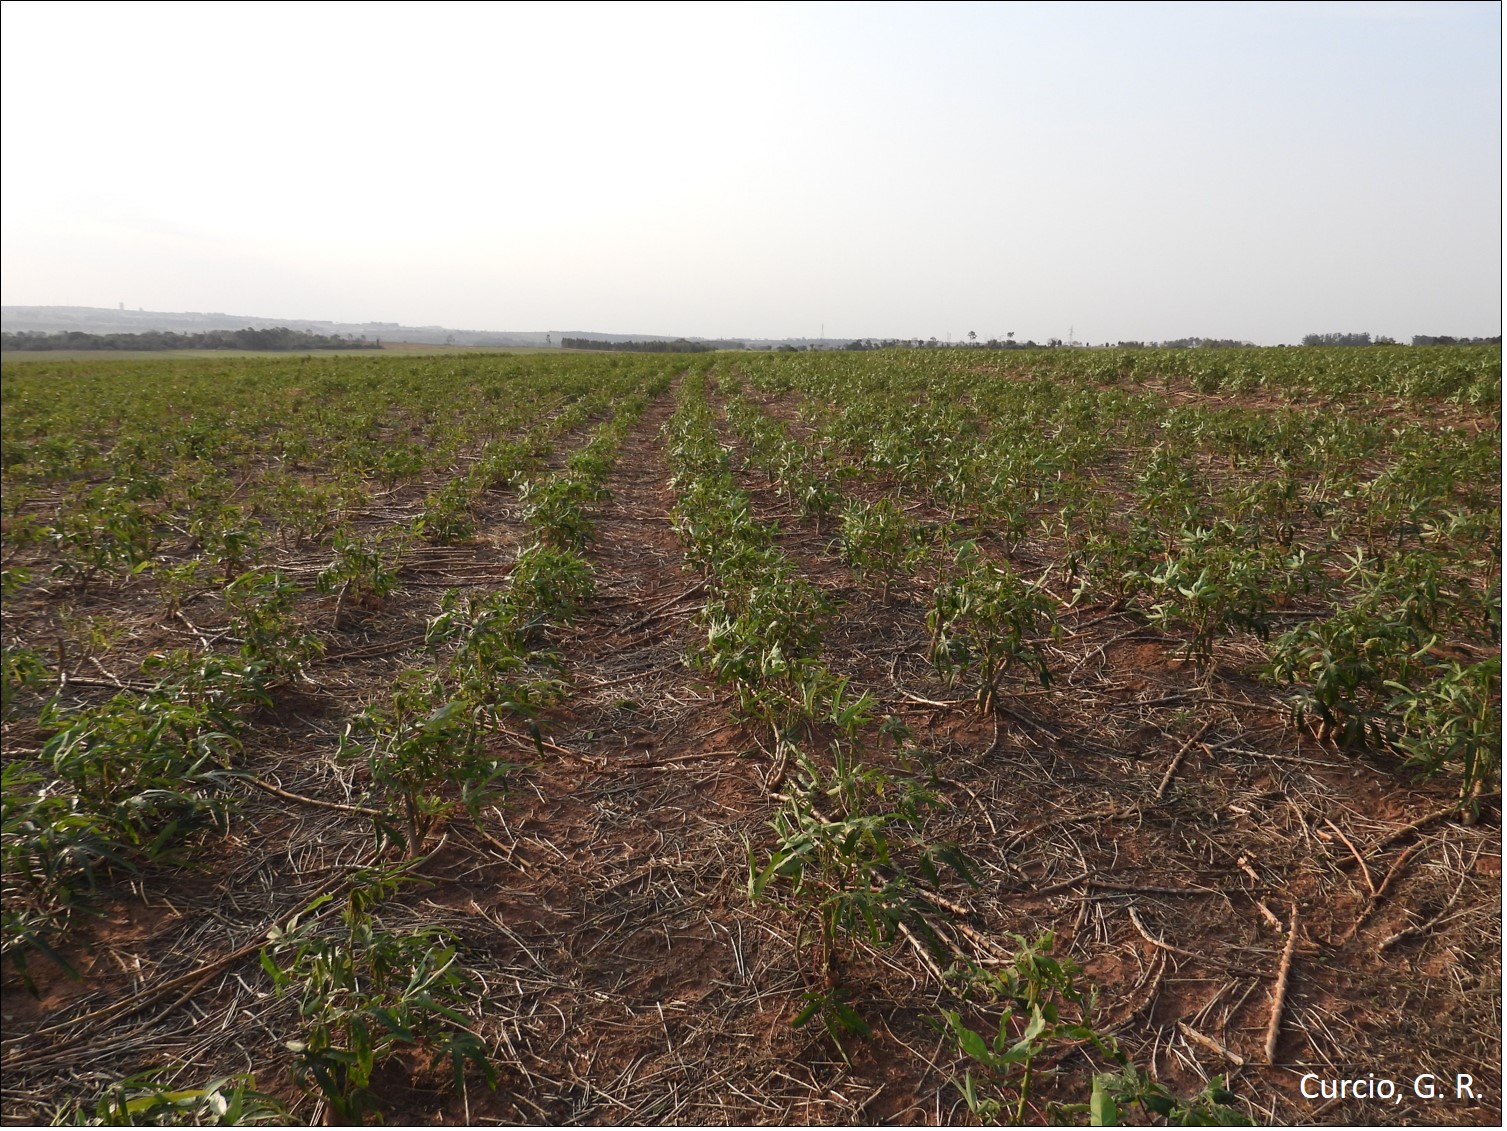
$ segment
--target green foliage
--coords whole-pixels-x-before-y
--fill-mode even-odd
[[[1136,490],[1142,501],[1145,512],[1163,525],[1175,529],[1188,525],[1197,525],[1202,516],[1203,489],[1200,485],[1203,479],[1186,450],[1160,442],[1145,461],[1135,481]]]
[[[4,600],[8,601],[17,596],[32,580],[32,571],[19,567],[14,568],[6,567],[0,570],[0,594]]]
[[[1035,641],[1041,634],[1055,629],[1054,605],[1040,585],[1023,582],[1008,565],[998,566],[979,553],[974,543],[968,541],[957,550],[951,576],[937,586],[927,621],[931,636],[929,656],[938,673],[952,679],[959,671],[975,670],[980,711],[992,711],[1000,680],[1016,663],[1031,669],[1045,687],[1051,680],[1045,652]]]
[[[435,545],[449,545],[469,541],[475,533],[475,517],[476,489],[467,479],[457,478],[449,481],[441,488],[427,497],[423,511],[413,525],[413,534]]]
[[[847,1061],[844,1039],[853,1036],[867,1039],[873,1036],[873,1031],[860,1012],[848,1003],[848,994],[841,985],[833,985],[805,991],[802,1006],[792,1018],[792,1027],[801,1028],[814,1019],[819,1019],[838,1050]]]
[[[129,851],[114,828],[110,813],[93,811],[77,792],[59,787],[55,780],[16,761],[6,760],[0,785],[0,858],[4,883],[3,951],[33,993],[37,992],[28,972],[28,957],[33,950],[50,958],[70,974],[75,974],[51,945],[74,910],[82,906],[94,888],[96,867],[132,868],[122,854]]]
[[[586,546],[617,447],[650,393],[681,385],[666,433],[677,535],[707,587],[702,660],[797,768],[775,851],[784,854],[759,889],[800,909],[823,970],[800,1010],[839,1038],[866,1028],[835,974],[844,946],[882,943],[934,913],[913,899],[925,874],[924,802],[870,777],[857,753],[876,727],[874,703],[822,664],[828,605],[732,475],[763,477],[790,509],[821,524],[840,512],[849,483],[880,505],[849,504],[840,547],[862,576],[884,585],[907,572],[907,508],[950,516],[942,538],[973,537],[931,603],[932,660],[947,678],[965,678],[987,709],[1011,673],[1047,679],[1055,580],[1067,577],[1088,619],[1128,607],[1187,640],[1187,655],[1205,662],[1229,633],[1272,634],[1270,674],[1289,691],[1298,714],[1341,742],[1389,752],[1417,772],[1457,777],[1467,807],[1500,778],[1500,349],[919,351],[867,355],[741,355],[734,366],[595,357],[371,357],[7,367],[4,396],[4,713],[19,741],[4,761],[4,937],[7,957],[46,954],[104,878],[168,859],[228,820],[232,762],[251,710],[309,666],[318,649],[289,578],[316,561],[337,610],[392,599],[401,548],[371,534],[398,507],[425,500],[410,534],[443,545],[474,536],[481,505],[514,490],[531,531],[502,592],[447,600],[431,624],[423,666],[352,726],[344,751],[360,756],[388,836],[415,851],[448,819],[503,787],[506,770],[487,750],[506,718],[532,719],[561,690],[551,646],[594,594]],[[966,987],[1008,1008],[980,1012],[957,1000],[945,1030],[974,1053],[970,1103],[978,1115],[1011,1118],[1037,1075],[1087,1019],[1050,971],[1032,968],[1045,989]],[[133,646],[127,619],[92,607],[107,584],[138,600],[146,580],[171,616],[223,579],[229,624],[202,623],[206,650],[154,656],[143,666],[153,690],[110,696],[84,664]],[[1178,1101],[1095,1039],[1082,1052],[1115,1064],[1076,1116],[1113,1120],[1222,1118],[1223,1092]],[[123,1089],[115,1115],[173,1119],[194,1088],[154,1099],[146,1082]],[[741,395],[744,387],[782,398],[802,419],[800,437]],[[801,767],[797,744],[820,751],[837,736],[836,769]],[[610,416],[583,448],[557,458],[555,443]],[[1003,563],[1015,552],[1048,567],[1034,585]],[[345,1067],[324,1076],[337,1094],[360,1091]],[[256,564],[273,546],[292,560],[282,575]],[[47,752],[27,750],[30,712],[38,714]],[[325,1047],[358,1055],[345,1030]],[[724,418],[706,398],[713,376]]]
[[[316,350],[380,350],[380,341],[320,334],[283,327],[247,328],[232,330],[214,330],[185,333],[159,330],[97,334],[76,330],[50,332],[5,332],[0,338],[5,350],[40,351],[61,350],[76,351],[99,350],[122,351],[217,350],[299,351]]]
[[[983,1123],[1025,1124],[1035,1095],[1038,1066],[1084,1045],[1115,1065],[1115,1071],[1095,1073],[1088,1103],[1050,1103],[1045,1108],[1054,1121],[1087,1115],[1093,1126],[1117,1126],[1124,1120],[1143,1126],[1154,1116],[1174,1125],[1246,1125],[1250,1121],[1234,1106],[1238,1101],[1217,1078],[1191,1100],[1180,1099],[1134,1064],[1113,1039],[1093,1026],[1094,995],[1091,986],[1082,986],[1083,971],[1070,961],[1052,957],[1053,937],[1046,933],[1033,942],[1015,935],[1018,949],[1013,959],[1002,967],[970,967],[963,988],[968,997],[981,1003],[989,1024],[979,1032],[962,1010],[942,1009],[939,1025],[947,1039],[974,1064],[956,1084],[972,1114]]]
[[[1122,524],[1113,513],[1112,501],[1102,494],[1087,494],[1094,486],[1075,480],[1072,492],[1076,497],[1082,491],[1087,497],[1074,498],[1064,506],[1058,522],[1066,547],[1065,565],[1068,578],[1078,582],[1075,603],[1093,588],[1117,607],[1121,607],[1143,589],[1145,578],[1161,548],[1161,539],[1155,527],[1142,516],[1132,515]]]
[[[219,567],[221,575],[227,582],[242,572],[261,546],[262,535],[241,508],[224,503],[220,498],[212,496],[197,505],[187,524],[191,547],[206,559]]]
[[[490,705],[462,695],[456,697],[433,674],[411,669],[397,677],[388,705],[367,707],[349,723],[341,742],[340,757],[363,759],[383,806],[383,815],[375,819],[379,834],[417,856],[431,830],[464,804],[474,815],[503,788],[504,777],[515,766],[490,754],[484,737],[496,718]],[[449,797],[444,790],[451,785],[459,786],[460,799]]]
[[[240,638],[239,655],[246,663],[258,665],[271,678],[293,681],[301,677],[305,665],[323,652],[322,643],[305,629],[294,613],[298,588],[277,572],[251,571],[237,578],[226,587],[225,595],[232,633]]]
[[[1179,622],[1192,631],[1183,655],[1202,663],[1211,660],[1216,637],[1234,630],[1246,630],[1265,640],[1269,633],[1269,612],[1274,601],[1287,598],[1307,587],[1310,570],[1304,551],[1285,554],[1276,544],[1263,545],[1232,524],[1221,520],[1213,525],[1182,529],[1175,553],[1169,553],[1161,564],[1136,576],[1139,586],[1158,599],[1148,609],[1153,623],[1170,628]]]
[[[237,747],[238,710],[261,695],[258,668],[231,659],[182,653],[154,658],[143,670],[161,678],[147,695],[123,692],[96,706],[66,707],[54,699],[43,706],[38,722],[50,735],[33,762],[6,759],[3,782],[3,833],[0,838],[5,893],[4,952],[25,976],[27,953],[35,949],[61,962],[52,943],[76,910],[87,906],[101,870],[135,871],[144,863],[179,860],[186,845],[203,832],[227,833],[233,804],[228,792],[237,776],[230,759]]]
[[[792,904],[807,914],[822,987],[809,993],[796,1025],[819,1016],[840,1047],[843,1033],[866,1031],[860,1017],[844,1002],[837,979],[840,945],[846,939],[862,939],[877,945],[891,945],[902,926],[928,945],[943,962],[949,960],[930,919],[936,910],[918,894],[918,879],[937,884],[945,868],[973,883],[972,866],[954,844],[932,842],[923,831],[926,812],[940,803],[936,796],[912,780],[862,765],[846,745],[834,742],[830,774],[801,752],[794,750],[797,772],[786,803],[773,821],[777,846],[761,864],[750,846],[748,893],[752,901],[768,898],[773,888],[785,888]]]
[[[1023,1123],[1032,1092],[1034,1066],[1047,1054],[1074,1044],[1101,1040],[1088,1023],[1093,997],[1076,984],[1081,972],[1074,964],[1052,958],[1053,937],[1047,933],[1031,943],[1016,935],[1020,949],[1011,964],[998,968],[974,968],[968,972],[967,991],[1000,1008],[991,1033],[974,1031],[958,1010],[941,1010],[945,1035],[978,1066],[979,1080],[970,1068],[959,1086],[972,1113],[984,1122],[996,1123],[1006,1114],[1001,1093],[1012,1093],[1017,1103],[1004,1122]]]
[[[274,529],[279,540],[288,548],[300,547],[323,536],[330,528],[338,510],[340,492],[331,485],[306,485],[289,473],[269,474],[261,485],[259,507],[268,525]]]
[[[799,510],[802,515],[814,519],[817,533],[821,533],[823,524],[836,510],[842,499],[841,493],[824,478],[802,465],[791,467],[779,477],[779,489]]]
[[[323,895],[282,928],[273,928],[260,959],[279,996],[296,998],[301,1025],[299,1038],[285,1042],[296,1058],[292,1077],[301,1088],[320,1096],[340,1123],[361,1123],[367,1115],[380,1115],[380,1098],[371,1090],[374,1071],[402,1047],[423,1047],[450,1058],[455,1090],[463,1088],[467,1062],[479,1069],[490,1087],[497,1079],[484,1042],[469,1029],[466,1011],[474,1007],[474,982],[460,964],[452,936],[438,927],[398,935],[379,926],[371,908],[396,889],[400,876],[367,873],[358,876],[342,911],[343,934],[324,938],[306,918],[331,898]]]
[[[1502,730],[1501,725],[1501,658],[1495,657],[1468,666],[1452,661],[1438,669],[1436,678],[1416,691],[1400,683],[1388,683],[1396,694],[1390,706],[1398,719],[1397,747],[1408,756],[1408,764],[1429,776],[1457,767],[1462,776],[1461,801],[1475,808],[1475,797],[1501,783]]]
[[[536,673],[538,664],[551,662],[549,657],[529,650],[527,640],[530,624],[537,622],[538,616],[527,612],[521,616],[514,592],[466,598],[451,590],[442,597],[440,614],[429,623],[425,646],[437,652],[446,645],[452,649],[440,672],[456,696],[491,711],[495,715],[508,714],[531,717],[561,693],[560,685]]]
[[[333,541],[334,560],[316,577],[316,589],[322,593],[338,592],[335,618],[338,627],[339,611],[348,598],[360,604],[378,606],[397,589],[399,579],[392,552],[381,538],[361,539],[344,530],[336,530]]]
[[[718,681],[736,687],[741,709],[770,726],[777,742],[788,724],[798,718],[815,719],[823,695],[834,683],[818,660],[822,622],[830,607],[822,592],[799,575],[791,560],[774,544],[776,527],[753,519],[748,495],[733,484],[725,452],[717,443],[701,386],[688,380],[682,385],[680,408],[667,424],[671,449],[672,483],[678,496],[671,520],[685,548],[687,561],[707,572],[712,595],[699,615],[708,635],[700,660]]]
[[[718,681],[737,687],[743,708],[775,724],[800,697],[796,689],[806,683],[816,664],[815,655],[820,644],[821,618],[828,604],[811,584],[780,571],[773,574],[768,582],[708,602],[701,613],[707,634],[703,663]]]
[[[56,563],[53,574],[76,582],[84,590],[96,576],[138,571],[149,566],[156,543],[155,521],[147,508],[119,486],[108,484],[92,488],[64,503],[57,518],[47,533]]]
[[[1291,698],[1295,719],[1316,718],[1322,734],[1345,746],[1390,749],[1402,754],[1408,765],[1428,775],[1458,770],[1462,777],[1462,799],[1468,799],[1500,778],[1500,657],[1464,664],[1439,650],[1442,633],[1453,628],[1490,633],[1499,615],[1500,589],[1485,597],[1445,570],[1438,555],[1417,550],[1394,556],[1377,569],[1356,553],[1347,575],[1353,591],[1331,616],[1295,626],[1273,642],[1267,677],[1294,690]]]
[[[427,462],[428,450],[426,445],[417,444],[389,443],[383,447],[381,454],[375,462],[375,470],[384,488],[390,491],[400,483],[417,479],[423,472]]]
[[[520,629],[530,636],[548,627],[557,627],[571,623],[595,592],[594,574],[589,562],[575,550],[540,542],[527,547],[519,553],[508,580],[507,601]]]
[[[267,691],[270,679],[266,664],[260,660],[247,660],[239,656],[185,649],[176,649],[166,653],[150,653],[142,663],[141,672],[156,681],[150,697],[153,701],[166,701],[204,713],[205,719],[231,734],[238,732],[242,724],[241,712],[272,703]]]
[[[923,550],[915,529],[892,499],[886,498],[871,504],[857,499],[849,500],[843,511],[839,535],[839,544],[843,560],[861,577],[879,578],[883,603],[888,604],[890,587],[900,575],[913,569]]]
[[[1238,1098],[1225,1087],[1223,1077],[1215,1077],[1195,1096],[1185,1099],[1177,1096],[1127,1059],[1118,1072],[1096,1075],[1088,1108],[1091,1126],[1146,1125],[1152,1117],[1163,1119],[1171,1126],[1249,1126],[1252,1122],[1237,1108]]]
[[[230,782],[230,754],[235,744],[216,708],[177,700],[159,691],[143,698],[124,692],[98,707],[69,712],[51,706],[43,711],[42,726],[55,732],[42,748],[40,757],[55,775],[101,811],[112,811],[116,830],[151,858],[160,855],[189,830],[206,823],[224,830],[230,805],[221,792]]]
[[[1407,682],[1436,638],[1427,636],[1396,607],[1357,605],[1339,610],[1327,618],[1298,625],[1273,641],[1268,676],[1280,684],[1293,686],[1295,690],[1291,699],[1295,720],[1315,715],[1327,735],[1348,746],[1385,745],[1391,728],[1389,687]]]
[[[191,558],[168,566],[161,558],[154,565],[152,575],[163,601],[164,608],[169,615],[178,615],[191,597],[208,588],[211,582],[201,559]]]
[[[586,511],[588,506],[603,496],[602,489],[593,486],[588,479],[569,476],[553,476],[525,483],[520,487],[519,496],[524,520],[552,545],[566,549],[580,549],[592,537],[595,524]]]
[[[37,691],[48,682],[50,673],[46,663],[38,652],[29,647],[6,645],[0,646],[0,716],[8,721],[15,716],[17,705],[21,697]]]
[[[240,1074],[218,1078],[196,1087],[180,1088],[161,1082],[166,1070],[158,1069],[131,1075],[108,1086],[96,1103],[92,1118],[77,1109],[66,1121],[71,1124],[97,1126],[242,1126],[287,1125],[292,1122],[291,1113],[274,1097],[257,1090],[254,1075]]]

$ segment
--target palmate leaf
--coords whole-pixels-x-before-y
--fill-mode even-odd
[[[788,847],[777,850],[763,868],[759,870],[751,845],[747,846],[750,871],[748,888],[750,899],[756,901],[761,897],[771,880],[778,877],[795,881],[796,890],[800,889],[804,868],[804,860],[814,846],[808,837],[794,839]]]
[[[833,1022],[843,1031],[856,1034],[867,1039],[873,1036],[872,1029],[858,1012],[842,1000],[834,990],[830,1011]],[[829,1031],[833,1031],[833,1023],[828,1024]],[[834,1038],[838,1035],[834,1030]]]
[[[978,887],[979,880],[971,862],[956,844],[949,842],[927,845],[918,857],[918,869],[926,880],[934,885],[940,882],[940,870],[937,865],[944,864],[951,869],[962,879],[971,886]]]
[[[843,1000],[843,994],[840,989],[834,988],[825,992],[809,991],[804,995],[804,1005],[792,1020],[792,1026],[798,1028],[808,1023],[813,1017],[820,1016],[828,1032],[841,1047],[841,1037],[848,1035],[857,1035],[867,1039],[872,1037],[873,1031],[860,1014]]]
[[[457,1010],[438,1001],[427,992],[416,996],[411,1001],[411,1005],[417,1008],[426,1010],[462,1026],[467,1025],[467,1018]]]

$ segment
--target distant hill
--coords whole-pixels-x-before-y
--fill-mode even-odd
[[[0,329],[8,333],[75,331],[96,334],[159,332],[194,333],[223,330],[287,328],[314,334],[346,336],[357,339],[482,346],[545,346],[548,332],[499,332],[460,330],[437,326],[412,327],[390,322],[347,323],[331,321],[264,317],[221,313],[164,312],[86,307],[41,306],[4,306],[0,308]]]
[[[553,331],[494,331],[458,329],[439,326],[408,326],[391,322],[356,323],[229,314],[218,312],[165,312],[89,307],[0,305],[0,331],[11,333],[52,333],[73,331],[103,335],[126,333],[169,332],[188,334],[230,330],[284,328],[318,335],[349,337],[358,340],[501,348],[560,346],[563,338],[587,339],[596,342],[657,342],[688,341],[714,348],[772,349],[784,344],[802,348],[841,348],[845,340],[805,338],[771,339],[748,338],[708,339],[694,336],[642,333],[612,333],[579,330]]]

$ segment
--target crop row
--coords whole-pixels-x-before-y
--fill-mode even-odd
[[[1147,624],[1182,636],[1184,657],[1209,667],[1221,640],[1254,638],[1265,651],[1259,673],[1288,693],[1294,715],[1345,746],[1389,749],[1423,772],[1458,772],[1466,801],[1493,786],[1499,775],[1500,623],[1499,436],[1294,407],[1278,412],[1174,403],[1156,394],[1032,380],[1004,383],[969,371],[865,367],[841,362],[810,365],[798,383],[787,367],[749,368],[751,380],[769,391],[802,391],[806,451],[818,451],[830,477],[857,477],[933,505],[1007,556],[1024,550],[1052,562],[1072,604],[1130,610]],[[756,451],[779,446],[754,430],[748,432]],[[891,534],[890,575],[904,542]]]
[[[677,529],[689,565],[702,571],[710,594],[700,616],[707,633],[702,660],[716,680],[735,688],[742,712],[768,729],[777,759],[768,778],[781,805],[772,821],[773,843],[764,853],[749,847],[748,896],[756,903],[775,901],[804,923],[797,936],[809,939],[811,980],[792,1023],[798,1027],[819,1019],[843,1057],[852,1038],[874,1036],[864,1014],[849,1001],[844,969],[860,959],[862,945],[914,947],[953,1007],[940,1009],[935,1025],[973,1065],[958,1085],[971,1110],[982,1119],[1021,1119],[1032,1096],[1034,1064],[1072,1045],[1087,1046],[1111,1068],[1095,1074],[1087,1102],[1056,1105],[1059,1117],[1092,1112],[1097,1121],[1116,1122],[1123,1111],[1200,1121],[1233,1118],[1232,1098],[1216,1079],[1200,1096],[1181,1101],[1135,1065],[1113,1038],[1093,1028],[1091,994],[1078,967],[1052,957],[1049,935],[975,960],[958,947],[949,930],[957,905],[937,892],[945,878],[975,883],[974,866],[957,845],[934,839],[929,830],[947,801],[912,775],[892,768],[926,760],[909,729],[896,716],[877,717],[877,700],[829,672],[820,659],[820,619],[834,610],[778,545],[779,526],[752,518],[750,497],[737,486],[706,397],[706,377],[698,372],[683,381],[678,411],[667,426]],[[1024,642],[1018,621],[996,636],[1006,606],[1019,618],[1022,594],[1010,573],[965,552],[957,576],[937,588],[937,652],[976,659],[985,682],[979,698],[987,704],[999,675]],[[736,401],[732,417],[753,446],[777,453],[770,470],[798,462],[776,428]]]
[[[422,1042],[453,1057],[458,1085],[465,1062],[493,1078],[485,1049],[466,1025],[476,1000],[451,938],[436,929],[396,934],[381,927],[377,909],[404,882],[426,842],[458,812],[479,820],[482,808],[499,795],[514,764],[499,754],[497,732],[510,718],[527,721],[564,691],[551,639],[592,594],[592,568],[582,553],[617,449],[666,379],[640,373],[617,389],[580,398],[563,411],[539,417],[523,434],[490,442],[459,481],[467,508],[495,489],[515,490],[527,534],[499,590],[447,591],[425,629],[420,662],[397,673],[387,690],[352,716],[332,757],[367,784],[361,803],[342,807],[373,822],[379,861],[391,845],[400,857],[354,872],[342,893],[325,893],[276,930],[261,960],[279,995],[296,999],[300,1026],[292,1075],[342,1119],[358,1118],[372,1106],[371,1072],[397,1046]],[[58,945],[76,912],[88,908],[104,873],[134,873],[179,859],[205,832],[228,832],[240,782],[254,777],[257,716],[287,688],[307,683],[346,602],[380,606],[401,587],[403,546],[432,532],[427,504],[406,534],[372,539],[339,529],[312,586],[302,586],[274,567],[256,565],[223,584],[229,652],[210,647],[151,654],[121,691],[103,702],[72,702],[38,651],[7,641],[7,719],[40,702],[35,723],[46,739],[37,752],[8,751],[4,767],[5,954],[28,979],[27,959],[41,953],[66,966]],[[101,1116],[129,1113],[234,1103],[251,1119],[288,1115],[239,1076],[169,1099],[146,1080],[127,1081],[102,1100]],[[553,474],[540,466],[558,437],[604,410],[611,418]],[[321,634],[306,613],[321,592],[337,596],[331,628]],[[7,570],[7,585],[18,591],[27,580],[20,570]],[[339,907],[339,929],[327,914]]]

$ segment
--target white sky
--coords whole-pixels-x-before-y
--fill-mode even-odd
[[[574,329],[723,336],[1001,336],[1109,341],[1197,335],[1292,343],[1308,332],[1492,334],[1501,332],[1501,15],[1498,3],[625,5],[9,3],[3,4],[0,129],[1,302],[110,306],[509,330]]]

